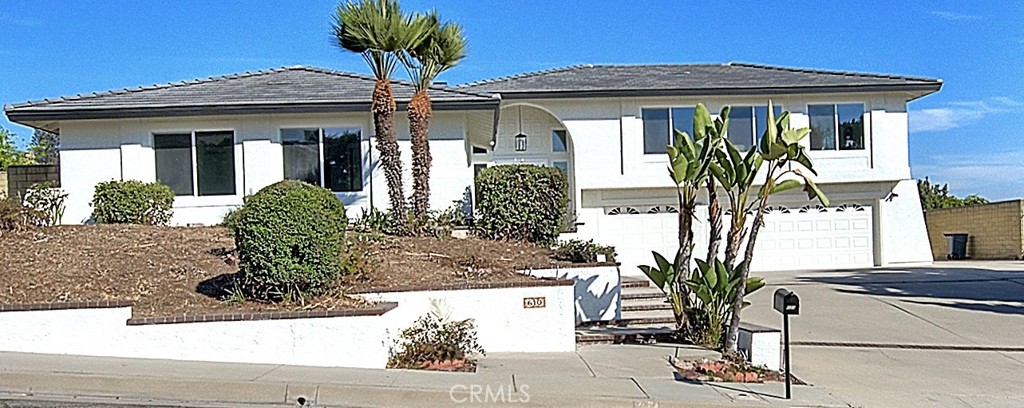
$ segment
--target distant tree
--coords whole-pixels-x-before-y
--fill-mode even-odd
[[[59,135],[44,130],[36,129],[33,134],[29,150],[34,159],[37,164],[41,164],[54,165],[59,163]]]
[[[13,140],[15,135],[5,128],[0,127],[0,171],[5,171],[9,166],[16,165],[21,165],[32,164],[33,161],[28,153],[18,150],[14,144]]]
[[[917,181],[922,206],[923,210],[961,207],[989,203],[989,200],[974,194],[969,195],[964,198],[960,198],[949,193],[947,184],[932,183],[928,177]]]

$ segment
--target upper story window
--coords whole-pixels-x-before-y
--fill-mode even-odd
[[[739,151],[746,151],[750,149],[754,143],[758,142],[766,130],[767,112],[767,106],[733,106],[730,111],[729,118],[728,139],[736,146]],[[773,110],[776,117],[782,114],[782,110],[781,106],[774,106]]]
[[[179,196],[201,196],[234,195],[236,191],[234,153],[234,131],[200,131],[199,132],[164,134],[153,134],[153,140],[157,181],[168,186]]]
[[[304,129],[281,129],[281,136],[284,164],[284,178],[288,180],[298,180],[325,187],[334,192],[348,192],[361,191],[363,187],[361,130],[357,128],[308,128]]]
[[[676,108],[645,108],[640,111],[643,123],[644,154],[661,154],[666,153],[666,147],[674,143],[674,130],[688,133],[692,132],[694,107],[678,107]]]
[[[808,114],[810,118],[811,138],[811,150],[833,151],[838,150],[863,150],[865,133],[864,128],[864,104],[830,104],[828,105],[808,105]]]

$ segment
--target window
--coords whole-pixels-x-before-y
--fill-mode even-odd
[[[760,140],[767,128],[767,106],[733,106],[730,111],[729,119],[728,138],[740,151],[745,151],[751,148],[754,143]],[[773,111],[776,117],[780,116],[782,111],[781,106],[774,106]]]
[[[153,141],[155,156],[157,181],[168,186],[179,196],[197,195],[201,196],[234,195],[236,191],[234,153],[234,133],[230,131],[216,131],[168,134],[155,134]]]
[[[567,152],[567,135],[565,130],[552,130],[552,152]]]
[[[674,142],[674,134],[673,130],[690,133],[692,129],[694,108],[656,108],[648,109],[641,109],[644,133],[644,154],[659,154],[666,153],[666,147]]]
[[[154,135],[154,145],[156,168],[156,178],[159,183],[169,186],[176,195],[193,195],[192,149],[191,134],[176,134]]]
[[[362,191],[363,186],[361,132],[359,128],[311,128],[307,129],[281,129],[281,136],[284,164],[284,177],[288,180],[299,180],[327,188],[334,192],[349,192]]]
[[[864,150],[864,129],[863,125],[864,104],[837,104],[835,105],[808,105],[811,129],[811,150]]]

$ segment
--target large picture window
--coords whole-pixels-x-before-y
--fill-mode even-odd
[[[865,134],[864,125],[864,104],[837,104],[833,105],[808,105],[811,129],[811,150],[863,150]]]
[[[667,152],[666,147],[674,142],[674,131],[692,133],[694,107],[678,107],[676,108],[645,108],[641,110],[643,124],[644,154],[662,154]]]
[[[334,192],[348,192],[361,191],[363,187],[361,130],[357,128],[310,128],[306,129],[282,129],[281,133],[284,158],[284,178],[290,180],[299,180],[327,188]]]
[[[203,196],[234,195],[236,190],[234,151],[234,133],[230,131],[205,131],[186,133],[154,134],[153,139],[157,181],[168,186],[179,196]]]

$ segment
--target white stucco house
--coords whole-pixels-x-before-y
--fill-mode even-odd
[[[471,204],[474,174],[487,166],[522,163],[561,167],[569,175],[575,232],[566,235],[616,246],[624,274],[641,274],[634,266],[650,262],[650,251],[673,252],[676,240],[675,197],[666,169],[665,146],[671,141],[673,128],[690,131],[693,106],[702,102],[714,113],[724,105],[732,106],[730,139],[749,146],[763,130],[767,100],[792,113],[792,125],[812,127],[812,134],[805,142],[819,174],[816,180],[833,202],[827,209],[797,193],[776,196],[759,240],[755,266],[758,270],[851,268],[931,261],[931,255],[915,182],[911,177],[908,155],[908,102],[940,90],[942,82],[936,79],[731,63],[658,65],[580,65],[430,90],[435,107],[429,135],[433,157],[431,207],[444,208],[457,201]],[[299,66],[7,105],[4,110],[11,122],[61,133],[61,184],[69,195],[63,223],[87,222],[95,184],[116,178],[161,181],[176,190],[174,224],[216,224],[247,195],[281,179],[302,179],[332,189],[355,217],[368,206],[387,207],[386,187],[373,140],[369,102],[374,80],[364,75]],[[399,112],[397,128],[407,170],[410,150],[404,113]],[[393,83],[400,111],[413,92],[409,83]],[[704,237],[705,216],[697,222],[697,237]],[[698,211],[706,215],[706,197]]]

